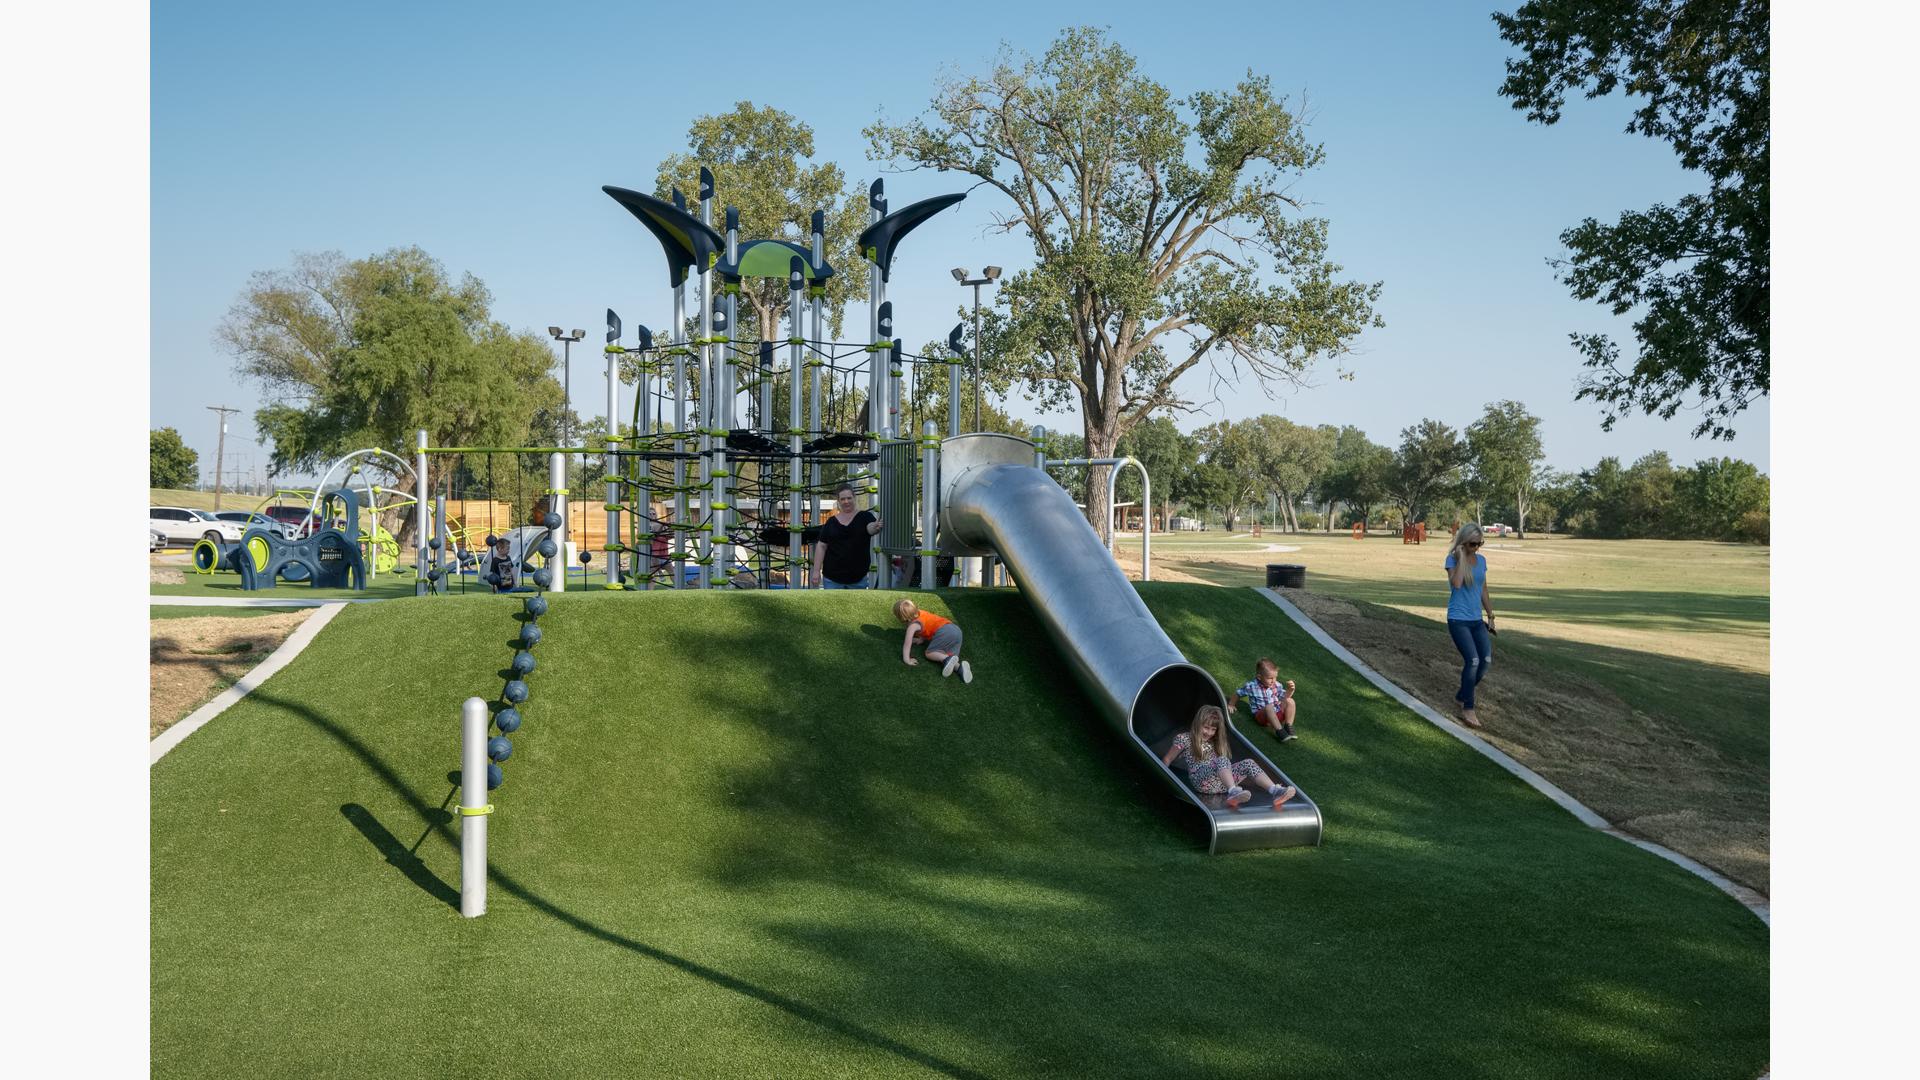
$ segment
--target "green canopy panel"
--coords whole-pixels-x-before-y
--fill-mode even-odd
[[[805,275],[809,280],[824,281],[835,273],[832,267],[824,264],[817,272],[811,262],[811,248],[790,241],[766,239],[740,242],[738,263],[730,264],[722,257],[716,268],[720,272],[735,278],[756,278],[787,279],[793,257],[797,256],[801,259]]]

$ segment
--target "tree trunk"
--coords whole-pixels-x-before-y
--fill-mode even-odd
[[[1086,469],[1086,497],[1087,519],[1104,539],[1112,519],[1112,507],[1108,499],[1107,470],[1118,466]],[[1086,456],[1091,459],[1113,457],[1120,433],[1110,429],[1100,430],[1089,424],[1083,426],[1087,448]]]
[[[1527,511],[1523,485],[1516,487],[1516,536],[1520,539],[1525,539],[1525,522]]]

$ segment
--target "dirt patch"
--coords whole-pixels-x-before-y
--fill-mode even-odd
[[[185,583],[185,574],[181,569],[155,565],[150,570],[150,580],[152,584],[161,584],[176,585]]]
[[[156,736],[231,685],[279,646],[314,611],[304,611],[249,617],[199,617],[150,621],[150,738]]]
[[[1484,738],[1626,831],[1679,851],[1762,893],[1768,892],[1770,868],[1767,777],[1736,764],[1671,724],[1632,709],[1606,688],[1561,670],[1541,667],[1500,648],[1496,639],[1494,667],[1476,691]],[[1429,622],[1413,623],[1343,600],[1299,590],[1283,592],[1331,636],[1380,673],[1444,715],[1453,716],[1461,662],[1443,628]]]

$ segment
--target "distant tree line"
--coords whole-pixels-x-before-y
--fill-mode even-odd
[[[1239,529],[1257,521],[1285,531],[1345,529],[1360,521],[1392,527],[1407,523],[1502,522],[1524,536],[1527,527],[1605,538],[1678,538],[1768,542],[1769,481],[1753,464],[1729,458],[1706,458],[1689,467],[1676,467],[1663,451],[1649,454],[1625,468],[1615,456],[1572,473],[1545,467],[1539,420],[1516,401],[1488,403],[1481,416],[1460,430],[1428,417],[1401,430],[1397,446],[1380,445],[1355,426],[1307,425],[1272,415],[1215,423],[1184,434],[1165,416],[1144,423],[1120,442],[1117,452],[1141,460],[1152,478],[1155,528],[1168,528],[1173,517],[1187,516]],[[1077,456],[1085,444],[1079,438],[1054,435],[1045,440],[1049,457]],[[1088,478],[1086,470],[1056,470],[1056,478],[1084,503]],[[1129,470],[1117,485],[1120,502],[1139,502],[1141,485]]]

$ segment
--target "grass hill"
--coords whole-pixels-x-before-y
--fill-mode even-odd
[[[1325,811],[1324,846],[1214,857],[1094,716],[1017,592],[968,590],[922,601],[960,621],[979,677],[971,687],[902,664],[887,593],[575,594],[554,597],[493,823],[490,913],[475,921],[458,916],[458,827],[450,822],[461,699],[498,694],[520,604],[506,597],[411,599],[348,608],[292,665],[152,769],[153,1075],[986,1076],[1752,1077],[1768,1061],[1768,930],[1728,897],[1661,860],[1594,831],[1369,687],[1251,591],[1149,584],[1141,593],[1179,647],[1231,687],[1266,653],[1300,686],[1302,739],[1267,750]]]

